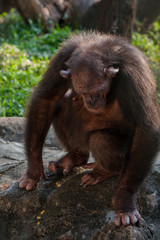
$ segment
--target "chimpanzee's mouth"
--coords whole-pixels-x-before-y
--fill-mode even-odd
[[[104,107],[96,109],[91,108],[87,107],[86,107],[88,111],[94,113],[98,114],[103,112],[105,109]]]
[[[89,111],[95,113],[100,113],[104,111],[106,107],[106,97],[104,95],[96,94],[97,95],[93,95],[81,96],[83,97],[84,105],[87,109]]]

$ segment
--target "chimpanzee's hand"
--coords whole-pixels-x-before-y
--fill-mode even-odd
[[[33,179],[29,177],[28,176],[26,172],[25,174],[23,174],[21,178],[19,180],[19,187],[22,188],[27,188],[25,189],[30,191],[33,190],[37,187],[38,181],[39,183],[40,178],[35,180],[36,179]],[[46,179],[45,176],[44,171],[42,171],[40,175],[40,177],[43,177],[41,178]]]
[[[137,223],[141,218],[141,216],[137,209],[136,204],[136,193],[130,193],[125,187],[123,188],[118,188],[112,202],[114,207],[116,210],[116,214],[114,222],[116,226],[133,224]]]

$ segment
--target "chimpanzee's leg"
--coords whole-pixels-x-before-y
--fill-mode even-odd
[[[86,153],[85,155],[84,153],[72,150],[73,151],[70,151],[63,157],[56,162],[57,161],[53,161],[49,162],[49,171],[52,172],[57,172],[58,169],[62,170],[63,174],[67,174],[68,173],[75,167],[77,167],[86,164],[88,159],[88,154]]]
[[[86,164],[89,156],[88,139],[86,132],[83,127],[82,122],[81,115],[79,116],[77,121],[77,112],[74,111],[75,107],[75,104],[79,104],[78,102],[74,102],[72,99],[73,95],[66,97],[62,99],[61,103],[58,107],[55,115],[53,119],[53,124],[55,131],[56,134],[60,142],[64,148],[68,153],[60,159],[57,161],[51,161],[49,164],[49,171],[54,172],[63,172],[63,174],[65,174],[69,172],[75,167],[77,167]]]
[[[92,134],[89,140],[89,147],[96,161],[94,165],[92,165],[93,169],[91,172],[86,174],[82,179],[82,185],[86,186],[91,185],[93,185],[109,177],[120,174],[125,162],[125,158],[127,151],[127,136],[120,135],[106,132],[107,131],[97,131],[96,133]],[[83,167],[87,168],[87,165]]]

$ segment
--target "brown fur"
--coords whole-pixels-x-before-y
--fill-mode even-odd
[[[150,169],[154,159],[159,149],[159,133],[160,119],[159,108],[156,97],[156,86],[151,72],[146,60],[141,52],[122,39],[117,37],[93,33],[72,36],[66,43],[64,43],[56,55],[51,61],[50,65],[43,78],[35,90],[30,101],[28,111],[26,129],[26,151],[28,158],[28,165],[27,176],[21,186],[31,190],[37,185],[33,181],[38,181],[43,172],[42,155],[42,149],[45,137],[52,121],[58,137],[69,154],[57,163],[50,163],[50,169],[61,168],[65,171],[69,171],[75,166],[79,166],[86,163],[90,150],[95,158],[96,162],[93,172],[82,179],[83,185],[92,185],[104,179],[121,171],[121,176],[114,199],[114,203],[117,213],[127,212],[129,217],[131,212],[136,209],[136,192],[139,186],[142,182]],[[67,80],[60,76],[60,70],[67,70],[69,67],[71,75]],[[131,222],[134,222],[133,218],[137,216],[135,212],[131,216]],[[112,68],[117,70],[116,74],[112,75]],[[32,187],[26,187],[30,180]],[[67,91],[70,87],[71,91]]]

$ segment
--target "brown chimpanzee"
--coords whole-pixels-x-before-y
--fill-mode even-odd
[[[56,55],[51,61],[49,67],[42,80],[35,89],[29,104],[26,124],[25,137],[25,144],[28,161],[28,171],[21,177],[19,186],[28,190],[35,189],[39,181],[40,177],[45,177],[43,169],[42,156],[42,150],[45,137],[52,122],[58,137],[68,152],[66,155],[57,162],[50,162],[49,169],[54,172],[58,169],[62,169],[63,173],[68,173],[73,167],[83,165],[87,168],[87,162],[90,150],[95,159],[95,163],[88,166],[94,169],[82,177],[82,185],[86,186],[93,185],[111,176],[116,175],[121,173],[121,175],[113,201],[116,212],[115,225],[136,223],[141,217],[136,208],[136,193],[139,186],[145,178],[151,167],[154,159],[159,149],[159,137],[160,117],[159,108],[156,97],[156,86],[150,69],[142,53],[127,42],[120,38],[114,36],[95,33],[82,33],[72,37],[64,43]]]

